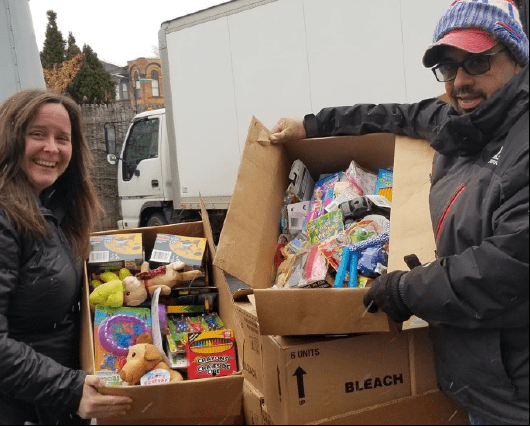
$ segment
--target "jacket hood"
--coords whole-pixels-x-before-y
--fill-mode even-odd
[[[481,150],[495,135],[503,135],[521,115],[528,110],[529,96],[529,63],[507,84],[499,90],[490,98],[469,114],[460,115],[451,107],[449,114],[449,119],[441,127],[431,144],[436,151],[445,155],[457,153],[470,154]]]

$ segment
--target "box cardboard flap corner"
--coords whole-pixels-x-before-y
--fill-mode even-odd
[[[169,384],[142,386],[109,386],[99,389],[103,394],[126,395],[133,398],[135,404],[124,418],[97,420],[98,424],[170,424],[175,425],[212,424],[239,424],[243,421],[242,403],[243,375],[240,370],[237,374],[222,377],[192,380]],[[153,248],[157,233],[175,234],[184,236],[208,238],[208,250],[212,256],[215,252],[207,212],[203,210],[203,221],[133,229],[128,231],[142,233],[143,242],[147,251]],[[85,263],[85,277],[82,304],[82,319],[80,351],[82,368],[92,375],[95,371],[93,323],[88,301],[88,277]],[[228,328],[237,328],[233,320],[232,301],[225,283],[223,274],[217,267],[210,270],[219,292],[218,306],[220,315]],[[119,233],[119,230],[113,230],[99,233],[112,234]],[[211,264],[211,260],[206,261]]]
[[[289,181],[289,172],[293,162],[299,158],[306,166],[315,180],[321,174],[346,170],[352,159],[363,168],[373,171],[394,165],[394,180],[389,251],[389,270],[407,269],[402,257],[415,252],[423,263],[434,258],[434,242],[428,208],[429,175],[432,163],[432,150],[426,141],[388,134],[370,134],[362,136],[344,136],[299,140],[283,145],[268,144],[269,132],[258,119],[252,118],[230,206],[223,227],[213,264],[253,288],[260,325],[260,334],[268,335],[336,334],[391,331],[389,321],[384,313],[366,314],[362,301],[365,289],[270,289],[274,276],[273,259],[278,237],[282,204]]]

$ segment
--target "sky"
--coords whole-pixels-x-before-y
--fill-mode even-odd
[[[156,57],[156,52],[158,45],[158,31],[163,22],[226,2],[226,0],[92,0],[88,2],[81,2],[70,0],[30,0],[29,2],[38,49],[42,51],[47,23],[46,11],[51,10],[57,13],[57,27],[66,41],[71,30],[76,40],[76,44],[82,49],[84,44],[89,44],[100,60],[119,66],[126,66],[128,61],[141,57]]]

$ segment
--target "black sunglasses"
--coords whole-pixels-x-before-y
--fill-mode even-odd
[[[480,75],[490,70],[491,67],[490,58],[505,51],[507,49],[503,49],[500,51],[488,54],[475,55],[471,56],[460,62],[452,61],[443,62],[432,68],[432,70],[436,78],[440,82],[446,82],[454,80],[456,77],[458,69],[461,67],[470,75]]]

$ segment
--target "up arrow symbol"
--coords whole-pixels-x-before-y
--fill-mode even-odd
[[[299,399],[305,398],[305,393],[304,389],[303,376],[308,373],[306,373],[301,367],[298,367],[295,372],[293,376],[297,376],[297,382]]]

